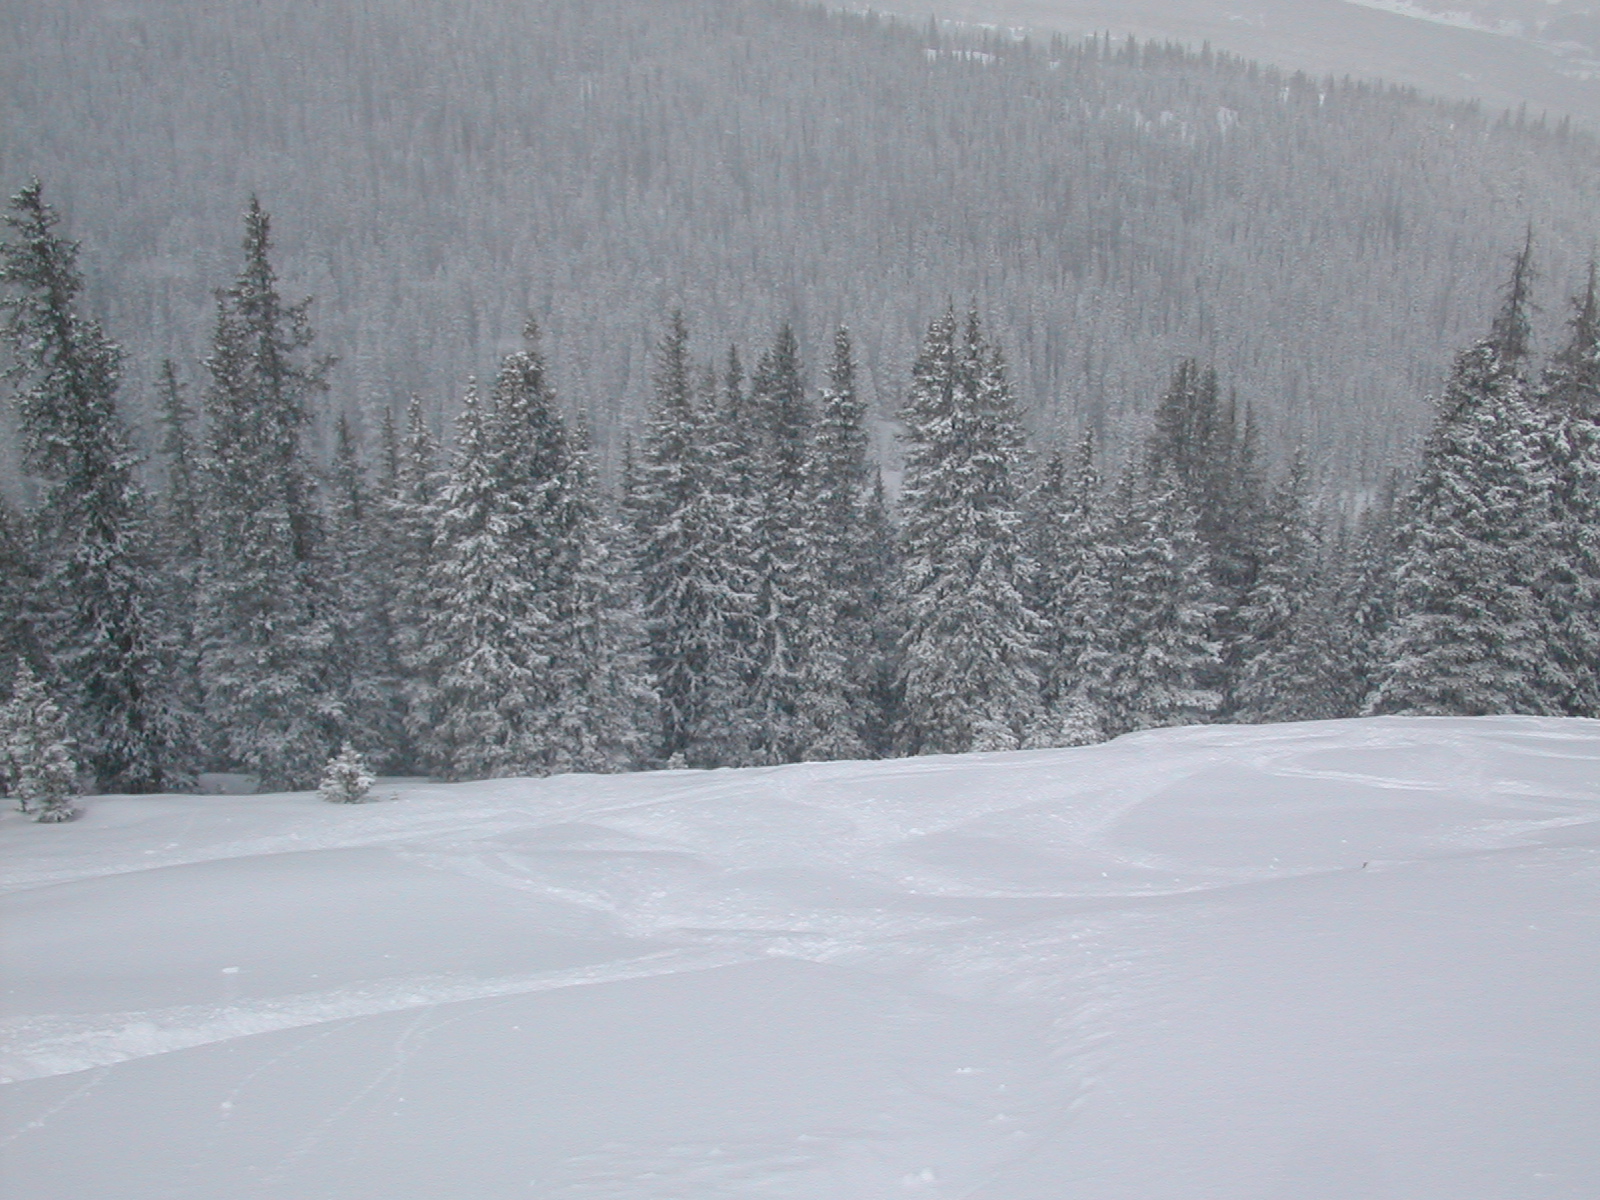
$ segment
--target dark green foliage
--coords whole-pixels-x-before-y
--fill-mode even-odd
[[[598,532],[580,454],[557,407],[533,324],[525,329],[525,348],[502,361],[487,413],[471,393],[461,419],[455,467],[439,500],[421,650],[431,687],[413,708],[412,729],[426,757],[450,778],[542,774],[574,768],[573,747],[584,738],[564,726],[574,718],[580,671],[574,639],[595,637],[574,628],[580,614],[592,620],[596,582],[589,574]]]
[[[1104,585],[1103,609],[1095,611],[1081,656],[1078,690],[1096,727],[1108,737],[1139,729],[1197,723],[1213,718],[1222,697],[1209,684],[1220,657],[1213,634],[1218,608],[1206,548],[1183,489],[1169,477],[1141,478],[1130,471],[1120,484],[1098,559]]]
[[[1033,740],[1040,745],[1074,745],[1100,740],[1103,716],[1085,694],[1087,680],[1103,670],[1106,647],[1096,639],[1110,619],[1110,566],[1114,560],[1106,514],[1103,510],[1094,438],[1086,435],[1070,467],[1058,452],[1049,459],[1030,505],[1029,550],[1035,566],[1029,599],[1043,626],[1041,678],[1042,720]]]
[[[15,799],[21,812],[32,813],[40,823],[67,822],[78,814],[71,801],[79,795],[78,768],[71,755],[72,743],[66,718],[31,669],[23,664],[11,684],[10,696],[0,708],[0,775],[4,780],[6,793]]]
[[[325,483],[327,536],[325,576],[333,639],[328,686],[338,698],[344,714],[343,735],[381,768],[392,768],[406,759],[399,663],[395,660],[390,578],[380,546],[389,535],[384,512],[367,479],[347,417],[341,415],[336,424],[334,458]]]
[[[771,348],[759,358],[750,382],[750,405],[756,424],[757,522],[753,540],[755,583],[753,622],[755,658],[750,664],[748,710],[754,737],[753,764],[789,763],[805,757],[818,738],[802,709],[812,647],[809,634],[818,597],[810,535],[808,474],[812,417],[804,386],[798,343],[790,325],[780,325]]]
[[[205,553],[198,622],[207,722],[217,738],[213,751],[220,763],[258,774],[266,787],[311,786],[339,742],[346,717],[337,688],[335,598],[327,576],[323,520],[317,506],[313,472],[302,445],[314,397],[323,391],[330,362],[307,357],[314,338],[308,315],[310,300],[284,305],[270,258],[270,222],[254,198],[245,213],[244,264],[233,285],[219,293],[205,404],[207,435],[204,459]]]
[[[1490,336],[1459,356],[1439,405],[1435,428],[1425,449],[1421,471],[1406,500],[1395,541],[1394,616],[1383,641],[1383,666],[1368,705],[1369,712],[1430,714],[1559,713],[1573,686],[1565,665],[1551,656],[1549,615],[1540,597],[1541,542],[1550,517],[1551,478],[1524,380],[1530,250],[1518,253],[1505,300]]]
[[[1542,574],[1539,585],[1551,638],[1550,654],[1568,688],[1561,697],[1561,710],[1575,716],[1600,717],[1600,300],[1597,296],[1596,268],[1591,262],[1585,291],[1573,299],[1569,338],[1544,375],[1537,400],[1545,430],[1552,491],[1550,520],[1540,539]]]
[[[854,350],[847,329],[836,330],[826,386],[820,396],[800,528],[804,535],[810,602],[803,632],[806,642],[798,707],[805,726],[804,757],[823,760],[868,757],[874,729],[885,723],[880,700],[871,693],[878,667],[874,643],[875,604],[886,584],[872,539],[886,535],[875,530],[865,405],[857,392]]]
[[[952,309],[931,323],[912,372],[914,384],[902,413],[908,439],[902,507],[901,603],[903,612],[901,746],[909,754],[1014,749],[1026,743],[1038,718],[1040,626],[1024,595],[1031,568],[1023,545],[1024,519],[1020,494],[1023,436],[1001,353],[984,334],[975,311],[962,323]]]
[[[737,551],[745,544],[739,522],[730,523],[730,502],[745,485],[730,477],[728,489],[714,487],[717,463],[727,453],[712,433],[712,399],[696,388],[688,352],[689,330],[681,314],[674,314],[659,349],[655,379],[655,401],[627,500],[627,515],[632,525],[652,685],[659,698],[661,729],[657,760],[697,766],[737,765],[746,762],[756,738],[746,701],[757,658],[751,568]],[[727,426],[730,438],[742,438],[742,423],[734,419]]]
[[[5,285],[5,335],[13,351],[25,465],[44,486],[37,511],[39,576],[32,605],[38,616],[39,637],[67,703],[85,764],[103,791],[158,791],[181,783],[186,765],[180,761],[181,722],[172,709],[149,581],[153,573],[149,508],[135,477],[138,460],[116,406],[123,352],[78,307],[82,283],[77,267],[77,246],[57,234],[58,219],[35,181],[11,199],[7,238],[0,246],[0,284]]]
[[[1242,610],[1257,583],[1270,538],[1256,433],[1248,418],[1241,421],[1234,398],[1222,399],[1215,370],[1188,359],[1179,366],[1157,408],[1153,432],[1147,446],[1146,472],[1150,481],[1168,480],[1191,512],[1206,555],[1206,573],[1212,587],[1215,610],[1213,634],[1218,646],[1218,661],[1203,672],[1203,683],[1221,695],[1219,715],[1229,716],[1237,706],[1235,695],[1252,635]]]

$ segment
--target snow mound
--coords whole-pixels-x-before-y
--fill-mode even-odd
[[[97,798],[66,828],[0,819],[4,986],[0,1197],[405,1200],[963,1197],[967,1200],[1503,1200],[1600,1196],[1600,723],[1523,718],[1384,720],[1163,730],[1084,749],[746,770],[437,785],[380,781],[372,805],[328,806],[312,795]]]

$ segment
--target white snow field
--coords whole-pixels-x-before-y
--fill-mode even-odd
[[[1163,730],[1084,749],[751,770],[378,787],[381,803],[335,807],[308,795],[95,798],[80,822],[53,828],[5,817],[3,1184],[7,1200],[502,1200],[712,1200],[723,1196],[828,1200],[1504,1200],[1600,1197],[1600,721],[1390,718],[1287,726]]]

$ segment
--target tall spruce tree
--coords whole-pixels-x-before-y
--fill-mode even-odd
[[[389,621],[402,700],[404,761],[408,770],[440,770],[442,764],[429,760],[422,750],[438,662],[428,651],[429,591],[439,527],[439,500],[444,481],[439,462],[439,446],[428,424],[420,398],[413,396],[407,407],[405,432],[398,441],[393,481],[386,497],[385,541],[381,547],[381,561],[389,582],[386,594],[390,607]]]
[[[696,385],[689,350],[689,330],[681,313],[673,313],[658,352],[653,406],[627,502],[646,634],[651,685],[658,696],[661,727],[656,754],[659,761],[697,766],[743,765],[749,758],[754,736],[748,717],[748,687],[752,674],[752,637],[737,635],[751,614],[754,597],[746,592],[744,573],[728,561],[728,544],[716,535],[727,528],[725,503],[710,483],[718,460],[717,440],[707,428],[715,411]]]
[[[1024,514],[1018,488],[1025,441],[1000,350],[985,336],[975,310],[962,324],[952,308],[931,323],[913,368],[912,388],[902,414],[909,440],[903,493],[903,555],[900,589],[907,627],[903,636],[901,745],[908,754],[1014,749],[1024,744],[1038,717],[1039,624],[1023,594],[1030,569],[1023,546]]]
[[[900,537],[888,501],[881,467],[873,470],[871,490],[865,507],[864,524],[862,590],[869,616],[867,664],[861,676],[866,682],[865,718],[860,729],[870,756],[883,759],[894,754],[903,705],[901,659],[903,606],[898,602]]]
[[[336,423],[334,452],[326,480],[326,520],[328,532],[325,572],[333,637],[330,685],[339,698],[344,715],[343,738],[380,767],[394,768],[403,758],[402,708],[399,677],[396,673],[386,587],[389,575],[382,560],[381,542],[389,533],[382,520],[383,514],[367,478],[348,417],[342,414]]]
[[[214,754],[227,766],[256,773],[267,787],[312,787],[341,741],[345,717],[330,660],[336,637],[325,560],[324,528],[316,504],[314,476],[303,445],[312,398],[324,390],[331,360],[307,357],[314,338],[309,319],[310,299],[286,306],[271,265],[270,219],[253,197],[245,213],[244,264],[234,284],[219,293],[205,404],[207,434],[202,471],[205,502],[204,559],[197,621],[207,721],[215,736]]]
[[[762,634],[761,604],[770,597],[764,586],[770,569],[767,438],[757,397],[747,385],[737,347],[730,347],[720,382],[713,368],[703,368],[698,391],[695,454],[703,492],[697,527],[704,554],[714,564],[718,603],[710,632],[720,646],[711,707],[717,714],[715,740],[704,745],[696,762],[736,767],[769,762],[773,731],[766,719],[771,695],[763,686],[761,671],[766,647]]]
[[[1248,416],[1241,420],[1235,397],[1223,398],[1215,370],[1191,359],[1180,363],[1159,403],[1147,449],[1146,471],[1150,485],[1159,489],[1163,479],[1176,486],[1181,502],[1190,509],[1206,553],[1206,571],[1214,592],[1214,635],[1219,648],[1218,661],[1204,672],[1204,684],[1222,695],[1218,716],[1231,715],[1249,634],[1241,613],[1268,552],[1265,542],[1269,520],[1255,425]]]
[[[181,758],[181,720],[175,711],[151,588],[153,565],[149,505],[136,479],[138,460],[116,406],[123,351],[77,309],[83,282],[77,267],[78,246],[57,234],[58,219],[35,180],[12,198],[0,251],[0,285],[4,286],[5,335],[16,360],[14,398],[20,420],[25,466],[44,486],[35,517],[40,527],[40,572],[34,606],[54,679],[65,697],[83,761],[102,790],[148,792],[181,785],[188,765]]]
[[[1041,718],[1032,738],[1033,744],[1060,746],[1088,744],[1101,739],[1101,717],[1086,697],[1082,686],[1085,672],[1094,670],[1095,635],[1109,620],[1106,538],[1110,535],[1101,508],[1093,434],[1083,438],[1070,469],[1062,454],[1051,455],[1031,499],[1029,547],[1034,566],[1031,582],[1031,605],[1042,621]]]
[[[1552,516],[1540,540],[1544,571],[1539,586],[1551,639],[1551,655],[1569,688],[1561,698],[1562,711],[1575,716],[1600,717],[1600,300],[1597,296],[1596,265],[1591,261],[1585,292],[1573,298],[1570,338],[1546,370],[1539,391],[1539,406],[1548,431],[1546,441],[1552,489]]]
[[[1515,256],[1511,280],[1489,336],[1459,356],[1438,406],[1436,420],[1395,538],[1394,617],[1382,644],[1383,667],[1367,706],[1368,712],[1446,715],[1558,712],[1572,685],[1552,651],[1548,614],[1539,596],[1541,534],[1549,520],[1549,477],[1522,373],[1529,343],[1528,296],[1532,276],[1531,243]]]
[[[552,690],[557,698],[551,726],[549,766],[552,771],[606,773],[633,769],[650,758],[656,698],[648,685],[645,633],[621,527],[601,511],[594,492],[586,438],[581,432],[575,437],[566,490],[571,499],[560,535],[575,552],[570,575],[555,594],[556,637],[552,641]]]
[[[755,542],[756,595],[753,622],[755,660],[751,665],[748,706],[754,734],[753,762],[765,764],[792,762],[804,757],[814,738],[801,708],[815,589],[807,535],[809,446],[812,416],[805,392],[798,343],[792,328],[785,322],[777,331],[772,347],[761,355],[751,376],[750,405],[756,421],[760,500]]]
[[[1078,689],[1103,735],[1115,736],[1129,731],[1202,722],[1215,716],[1222,698],[1213,685],[1220,651],[1214,635],[1218,605],[1206,547],[1183,488],[1173,479],[1128,468],[1120,485],[1097,564],[1105,573],[1105,592],[1097,601],[1104,608],[1085,626]]]
[[[424,636],[435,682],[418,733],[449,778],[475,778],[547,773],[556,768],[560,695],[556,667],[561,651],[560,603],[572,587],[583,548],[574,541],[579,500],[574,494],[573,447],[550,386],[534,325],[525,330],[525,348],[504,359],[493,389],[491,410],[485,414],[471,389],[460,421],[455,468],[440,500],[440,521],[429,593],[430,619]]]
[[[1343,715],[1326,683],[1333,593],[1329,591],[1319,532],[1309,517],[1309,468],[1301,452],[1268,501],[1259,568],[1239,607],[1232,717],[1241,723],[1320,719]]]
[[[874,593],[881,585],[876,576],[869,511],[872,487],[864,406],[856,390],[854,353],[847,328],[837,329],[826,384],[819,401],[802,529],[809,599],[803,632],[807,644],[802,658],[798,706],[803,738],[802,757],[815,760],[858,758],[868,755],[872,713]]]
[[[36,596],[38,569],[25,521],[0,497],[0,680],[11,681],[24,664],[37,674],[45,663],[45,655],[35,635],[32,605]]]

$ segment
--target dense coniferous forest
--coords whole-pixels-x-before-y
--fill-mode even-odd
[[[655,352],[650,409],[625,453],[617,495],[601,490],[584,427],[564,414],[534,321],[486,387],[469,383],[452,436],[441,447],[416,403],[364,453],[341,418],[331,460],[317,462],[308,436],[335,364],[318,354],[308,299],[288,300],[274,271],[271,218],[251,200],[233,282],[219,291],[197,407],[167,367],[159,488],[142,487],[119,403],[123,349],[84,311],[79,252],[35,182],[10,200],[0,266],[23,455],[40,503],[0,517],[8,570],[0,584],[0,764],[6,789],[43,821],[68,819],[75,790],[171,791],[207,768],[251,772],[267,787],[311,787],[344,799],[368,767],[462,778],[676,766],[708,767],[1077,744],[1162,725],[1399,713],[1600,715],[1600,299],[1592,266],[1555,354],[1533,355],[1533,237],[1513,256],[1495,317],[1454,362],[1419,461],[1355,521],[1314,501],[1303,456],[1274,469],[1255,423],[1210,364],[1179,363],[1137,448],[1110,462],[1089,434],[1072,456],[1032,452],[1001,339],[976,306],[933,313],[907,374],[903,487],[891,505],[872,457],[851,332],[837,329],[821,389],[810,388],[800,340],[785,321],[757,348],[702,349],[682,312],[667,317]]]
[[[122,401],[135,447],[153,451],[164,358],[192,390],[208,347],[212,289],[232,274],[238,208],[254,192],[278,216],[278,267],[295,295],[316,295],[321,348],[338,358],[325,411],[306,431],[314,459],[332,456],[341,411],[365,448],[416,393],[437,433],[455,416],[467,376],[490,377],[536,318],[563,409],[588,425],[592,468],[611,481],[651,399],[653,347],[665,312],[681,307],[706,345],[758,345],[787,320],[811,364],[825,361],[830,329],[848,323],[876,452],[895,457],[885,426],[899,411],[928,314],[973,298],[1004,339],[1020,417],[1034,435],[1067,445],[1086,429],[1119,454],[1136,443],[1161,380],[1185,357],[1212,363],[1254,414],[1266,452],[1278,458],[1304,440],[1322,486],[1370,494],[1409,452],[1450,353],[1485,324],[1503,250],[1533,222],[1550,296],[1575,287],[1600,219],[1600,154],[1593,140],[1538,121],[1435,104],[1373,86],[1299,77],[1176,47],[975,37],[763,0],[471,0],[456,5],[262,2],[239,7],[166,0],[0,0],[0,181],[9,195],[39,174],[85,244],[85,302],[128,349]],[[15,499],[21,462],[2,464]]]
[[[795,5],[708,0],[460,6],[440,13],[263,4],[224,19],[155,0],[114,10],[72,3],[8,14],[5,171],[37,171],[9,201],[0,258],[14,451],[0,529],[0,783],[43,820],[68,818],[75,790],[171,791],[211,769],[254,773],[265,786],[310,786],[336,754],[346,784],[371,767],[451,778],[773,763],[1086,743],[1153,726],[1396,713],[1600,712],[1600,331],[1593,262],[1600,152],[1586,136],[1361,85],[1296,78],[1176,47],[959,38]],[[227,75],[226,102],[193,78],[202,62]]]

